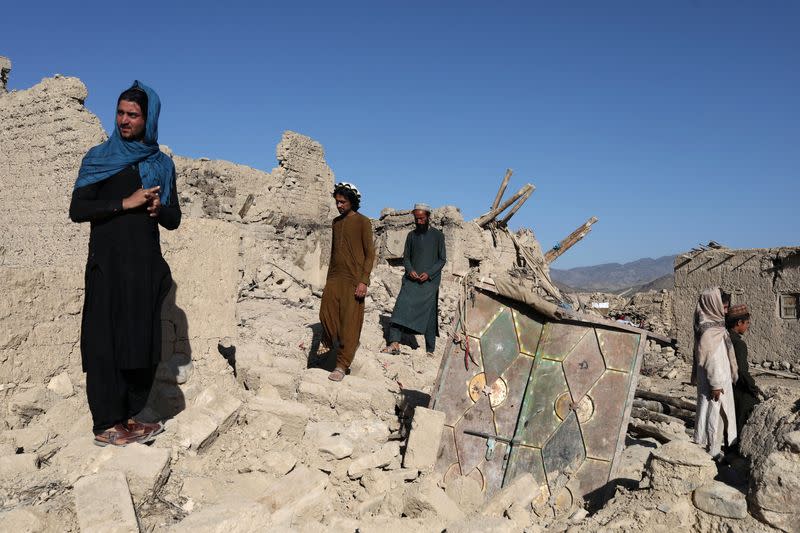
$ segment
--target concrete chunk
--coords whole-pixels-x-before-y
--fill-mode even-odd
[[[443,430],[446,413],[421,407],[417,407],[414,411],[414,415],[403,462],[403,466],[407,468],[415,468],[424,472],[432,470],[436,462]]]
[[[442,519],[447,523],[460,520],[464,518],[464,514],[457,504],[450,499],[441,488],[439,488],[433,480],[429,480],[424,481],[416,488],[409,491],[406,495],[403,510],[403,514],[409,518],[426,517],[437,517]]]
[[[747,502],[744,494],[730,486],[718,481],[714,481],[695,490],[693,496],[693,501],[696,507],[704,512],[718,516],[729,518],[741,519],[747,517]]]
[[[95,474],[83,477],[75,484],[74,489],[75,508],[81,533],[139,533],[138,524],[125,475],[120,471]]]
[[[305,433],[305,429],[309,419],[310,413],[309,409],[301,403],[292,401],[262,398],[258,396],[249,402],[248,406],[255,411],[272,414],[280,419],[282,423],[280,431],[281,435],[290,442],[299,442]]]
[[[543,493],[548,494],[546,486],[540,486],[536,481],[532,474],[526,473],[517,477],[510,483],[492,497],[484,506],[481,512],[484,516],[495,517],[502,517],[506,511],[512,506],[525,507],[530,505],[534,500],[538,500]]]
[[[207,507],[193,513],[177,524],[167,530],[176,533],[250,533],[256,531],[272,531],[272,523],[270,514],[264,505],[250,501],[243,502],[228,502]]]
[[[385,444],[378,450],[358,458],[351,463],[348,469],[348,476],[352,479],[357,479],[363,476],[368,471],[375,468],[380,468],[388,466],[399,454],[399,443],[392,441]]]
[[[62,398],[66,398],[72,396],[74,393],[73,385],[69,376],[65,371],[50,380],[47,386],[47,388]]]
[[[273,523],[278,524],[291,525],[298,517],[306,517],[316,509],[319,509],[325,494],[325,490],[328,484],[328,476],[317,470],[312,470],[307,467],[300,465],[287,475],[277,481],[273,486],[269,494],[258,500],[273,512]]]
[[[220,432],[225,431],[235,421],[238,411],[242,404],[240,400],[223,391],[216,386],[212,386],[200,393],[194,402],[195,406],[205,409],[218,426]]]
[[[646,473],[650,480],[650,485],[653,489],[660,490],[677,495],[689,494],[695,489],[712,481],[717,473],[717,469],[709,454],[693,443],[684,441],[672,441],[652,451],[646,467]]]
[[[123,447],[108,446],[101,448],[94,445],[92,436],[74,440],[55,456],[54,465],[67,482],[73,482],[80,477],[92,474],[116,471],[122,472],[128,480],[126,484],[137,503],[146,499],[163,486],[170,472],[170,453],[168,449],[151,447],[141,444],[133,444]]]
[[[261,466],[266,472],[271,473],[279,477],[287,474],[294,468],[297,462],[297,458],[289,452],[273,451],[269,451],[264,455]]]
[[[193,407],[181,412],[174,418],[174,422],[167,427],[170,431],[175,424],[175,430],[179,443],[184,447],[188,449],[199,450],[206,448],[215,440],[218,435],[218,425],[208,411],[201,408]]]

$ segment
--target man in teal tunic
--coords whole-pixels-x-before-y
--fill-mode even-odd
[[[402,333],[421,333],[425,336],[426,353],[433,354],[435,347],[435,339],[438,334],[438,294],[442,269],[446,262],[445,238],[441,231],[429,225],[431,208],[426,204],[415,204],[413,212],[415,223],[415,229],[408,233],[405,244],[404,255],[405,273],[391,319],[388,338],[389,345],[381,351],[385,353],[399,354],[399,344]]]

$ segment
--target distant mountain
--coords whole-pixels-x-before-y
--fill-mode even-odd
[[[619,292],[634,287],[638,289],[646,286],[645,290],[670,287],[674,284],[673,271],[675,255],[668,255],[656,259],[646,258],[622,264],[618,263],[608,263],[599,265],[566,269],[550,269],[551,277],[558,285],[565,285],[581,292],[595,291],[608,292]]]

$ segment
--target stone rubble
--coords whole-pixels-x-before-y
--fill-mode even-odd
[[[766,531],[768,527],[749,514],[740,518],[743,499],[713,480],[717,469],[689,440],[681,423],[666,445],[650,438],[630,439],[621,459],[613,497],[598,508],[550,507],[528,473],[486,501],[479,481],[467,475],[442,480],[431,472],[441,438],[442,414],[426,409],[466,276],[503,273],[517,263],[517,252],[508,234],[483,230],[450,205],[434,209],[432,222],[446,233],[449,258],[440,292],[440,337],[434,358],[407,338],[400,355],[381,354],[385,325],[399,290],[403,239],[412,225],[407,210],[385,209],[373,224],[379,254],[367,297],[364,330],[351,374],[337,384],[326,379],[332,360],[320,347],[319,298],[326,272],[334,207],[330,194],[335,178],[319,142],[294,132],[285,132],[276,147],[277,167],[267,172],[223,161],[174,156],[184,220],[178,232],[162,232],[162,246],[176,282],[162,314],[163,357],[144,417],[167,420],[166,429],[151,445],[99,448],[92,443],[79,343],[87,226],[67,223],[66,213],[76,170],[84,151],[106,138],[98,119],[82,105],[89,91],[77,78],[53,77],[25,91],[0,92],[0,152],[12,156],[0,159],[0,202],[18,201],[20,209],[0,214],[4,240],[0,250],[0,502],[0,531],[56,531],[129,531],[443,531],[572,531],[676,529]],[[743,436],[743,452],[754,464],[747,497],[758,519],[789,532],[798,521],[798,426],[788,392],[761,405]],[[686,372],[674,353],[653,345],[645,357],[645,378],[677,395],[693,394],[678,385]],[[670,292],[637,295],[619,307],[667,335],[673,326],[662,317],[670,305]],[[522,230],[515,235],[538,258],[543,254],[531,230]],[[0,57],[0,80],[4,86],[10,64]]]

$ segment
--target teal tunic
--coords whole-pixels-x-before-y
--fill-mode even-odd
[[[400,292],[397,298],[391,320],[395,324],[419,333],[425,332],[431,319],[435,320],[438,315],[438,295],[442,269],[446,262],[446,251],[444,235],[439,229],[428,227],[426,231],[413,230],[407,235],[404,252],[404,263],[405,271]],[[427,273],[429,278],[426,282],[420,283],[407,277],[413,270],[418,274]]]

